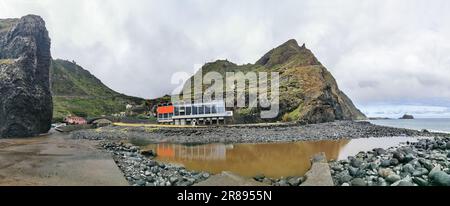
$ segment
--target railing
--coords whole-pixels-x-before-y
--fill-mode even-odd
[[[175,115],[171,118],[174,119],[185,119],[202,118],[211,118],[224,117],[228,117],[232,116],[232,112],[226,112],[224,113],[207,114],[187,115]]]

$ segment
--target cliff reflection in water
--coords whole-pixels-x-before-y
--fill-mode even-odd
[[[270,177],[278,178],[282,176],[302,176],[310,167],[310,158],[315,154],[321,152],[325,152],[328,159],[337,159],[340,151],[350,140],[340,140],[338,141],[315,141],[307,142],[285,143],[251,144],[236,144],[232,145],[218,144],[213,144],[192,146],[168,144],[148,145],[144,148],[156,151],[158,160],[166,162],[179,163],[183,164],[188,169],[200,171],[207,171],[215,174],[224,171],[231,171],[244,176],[250,177],[260,173]]]

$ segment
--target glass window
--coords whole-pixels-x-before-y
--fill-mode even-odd
[[[218,107],[218,112],[220,113],[224,113],[225,112],[225,108],[223,106],[219,106],[221,107]]]
[[[210,114],[211,111],[210,106],[211,105],[206,105],[205,108],[205,114]]]
[[[191,106],[187,106],[186,109],[186,115],[191,115]]]
[[[205,106],[203,105],[199,107],[199,114],[203,115],[204,113],[205,115]]]
[[[179,111],[179,115],[185,115],[186,110],[184,105],[182,105],[181,107],[180,105]]]
[[[175,115],[179,115],[179,106],[175,106],[174,109],[174,113]]]
[[[192,113],[193,115],[197,115],[198,113],[198,107],[197,106],[193,106],[192,109],[193,109]]]
[[[217,113],[217,110],[216,105],[212,105],[212,113],[215,114]]]

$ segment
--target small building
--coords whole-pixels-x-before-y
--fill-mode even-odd
[[[111,122],[110,120],[105,118],[101,118],[101,119],[94,120],[92,123],[95,127],[100,128],[98,127],[103,127],[108,126],[112,124],[112,120]]]
[[[129,104],[126,105],[126,110],[129,110],[133,108],[133,105]]]
[[[68,116],[64,118],[64,122],[70,125],[82,125],[87,124],[87,123],[86,119],[82,118],[83,117],[73,116]]]

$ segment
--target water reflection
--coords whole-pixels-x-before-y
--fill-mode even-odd
[[[158,154],[157,159],[164,162],[181,163],[187,168],[194,170],[205,171],[213,173],[219,173],[223,171],[231,171],[244,176],[250,177],[261,173],[270,177],[292,176],[303,175],[310,167],[310,159],[313,154],[324,151],[329,159],[336,159],[339,154],[339,150],[349,142],[349,140],[342,140],[338,141],[327,141],[284,143],[256,144],[238,144],[232,145],[214,144],[191,146],[167,144],[149,145],[145,149],[153,149]]]
[[[144,146],[147,149],[151,149],[157,153],[157,159],[161,161],[182,164],[188,169],[200,171],[207,171],[216,174],[225,171],[231,171],[244,176],[251,177],[260,174],[275,178],[291,176],[302,176],[310,169],[310,158],[315,154],[324,151],[328,159],[344,159],[361,151],[368,151],[374,148],[386,148],[399,145],[402,142],[412,142],[417,141],[417,138],[401,137],[391,137],[389,138],[370,138],[349,140],[345,139],[336,141],[306,141],[291,143],[244,144],[212,144],[191,146],[171,144],[155,144]]]
[[[233,149],[233,145],[214,144],[210,145],[205,145],[189,146],[169,144],[158,144],[156,147],[150,148],[154,150],[157,154],[159,158],[167,160],[217,160],[226,160],[227,146],[229,149]]]
[[[339,151],[339,153],[338,160],[347,159],[348,156],[356,155],[358,152],[363,151],[369,151],[375,148],[382,148],[386,149],[390,147],[397,146],[404,144],[408,142],[415,142],[419,140],[417,139],[427,138],[431,138],[429,137],[387,137],[385,138],[371,138],[353,139]]]

